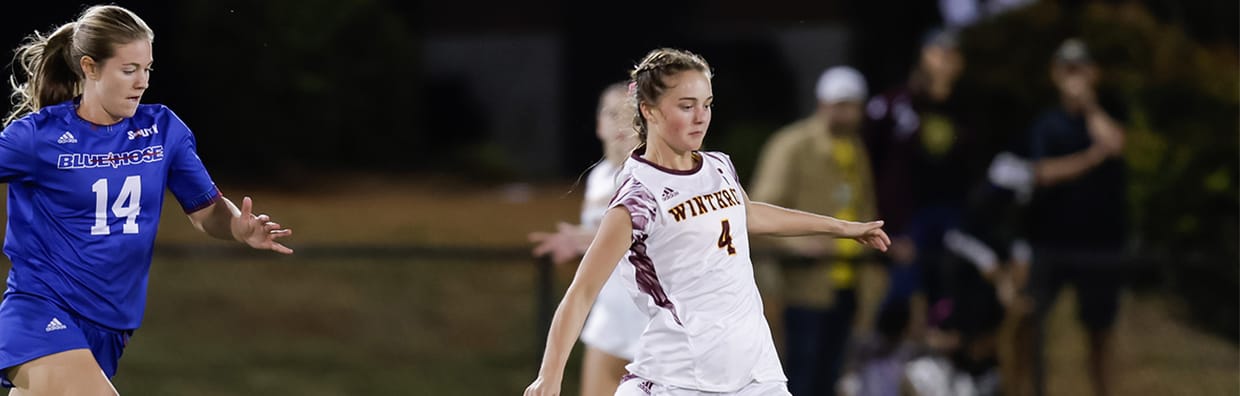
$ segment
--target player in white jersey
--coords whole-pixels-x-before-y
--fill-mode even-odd
[[[749,233],[786,236],[815,234],[857,239],[859,243],[885,251],[890,241],[881,229],[882,221],[862,223],[841,220],[749,201],[730,161],[723,153],[699,151],[711,118],[713,99],[710,66],[698,55],[674,49],[658,49],[649,53],[631,73],[631,105],[636,107],[635,127],[645,144],[633,152],[620,173],[621,184],[553,320],[538,378],[524,391],[527,396],[559,395],[564,366],[587,313],[620,258],[633,269],[624,286],[651,318],[638,343],[638,352],[615,395],[788,395],[785,378],[763,312],[749,257]]]
[[[579,258],[589,245],[617,188],[616,177],[626,158],[637,143],[637,137],[631,127],[632,113],[626,102],[626,84],[616,83],[606,88],[601,95],[597,114],[596,133],[603,145],[605,154],[603,160],[594,166],[587,177],[580,227],[561,222],[556,233],[535,232],[530,235],[530,240],[538,243],[534,250],[536,256],[550,255],[556,264]],[[582,369],[581,396],[612,395],[626,372],[625,366],[633,360],[637,341],[650,318],[635,305],[620,279],[623,271],[633,272],[630,266],[617,265],[609,279],[604,285],[589,315],[580,338],[586,346]]]

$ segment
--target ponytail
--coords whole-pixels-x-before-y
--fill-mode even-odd
[[[71,22],[63,25],[47,37],[37,32],[28,36],[24,44],[15,51],[14,64],[14,74],[9,79],[13,89],[11,100],[15,105],[2,124],[7,125],[26,114],[39,111],[42,107],[62,102],[71,99],[80,93],[80,83],[81,75],[80,66],[73,60],[73,37],[76,30],[77,22]],[[19,83],[19,73],[24,81]]]
[[[4,121],[5,126],[26,114],[39,111],[43,107],[67,101],[81,94],[84,75],[79,60],[88,56],[101,64],[114,55],[115,47],[139,40],[153,41],[154,34],[144,21],[129,10],[113,5],[97,5],[86,9],[76,21],[62,25],[49,35],[45,36],[36,31],[16,50],[13,62],[13,75],[9,78],[13,89],[12,98],[13,108]]]

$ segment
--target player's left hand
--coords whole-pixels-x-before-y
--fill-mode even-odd
[[[275,239],[291,235],[293,230],[283,228],[280,224],[273,222],[267,214],[256,215],[252,214],[252,200],[248,196],[243,198],[240,210],[240,217],[234,217],[231,222],[231,230],[233,237],[255,249],[276,251],[285,254],[292,254],[293,250],[275,241]]]
[[[866,223],[845,221],[840,236],[854,239],[864,245],[885,252],[887,251],[887,247],[891,245],[891,241],[887,234],[881,228],[884,222],[880,220]]]

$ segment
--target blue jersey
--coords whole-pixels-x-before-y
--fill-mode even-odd
[[[187,214],[205,208],[222,197],[196,153],[194,137],[185,124],[167,107],[160,105],[140,105],[134,116],[110,126],[97,126],[77,116],[74,101],[68,101],[15,120],[0,133],[0,182],[8,183],[8,212],[4,251],[13,263],[4,295],[23,294],[39,296],[79,316],[112,329],[136,329],[143,316],[152,251],[166,188],[171,191]]]

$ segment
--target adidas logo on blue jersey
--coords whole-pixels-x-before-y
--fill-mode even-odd
[[[68,328],[56,318],[52,318],[52,319],[47,325],[44,332],[50,332],[58,330],[63,330]]]
[[[670,187],[665,187],[662,193],[662,197],[661,200],[668,200],[678,195],[678,192],[669,188]]]
[[[77,143],[76,139],[72,133],[67,131],[63,135],[62,134],[56,142],[60,144],[73,143]]]

